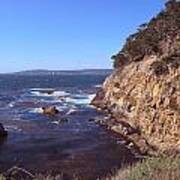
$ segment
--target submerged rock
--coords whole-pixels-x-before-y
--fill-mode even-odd
[[[3,125],[0,123],[0,138],[6,137],[8,134]]]
[[[45,89],[47,90],[43,89],[45,90],[41,90],[38,92],[45,94],[52,95],[55,91],[56,90],[50,89]]]
[[[137,146],[141,147],[148,144],[149,146],[159,150],[160,151],[165,151],[168,149],[176,149],[180,152],[180,20],[180,1],[173,0],[166,4],[167,8],[149,22],[145,28],[139,30],[139,32],[132,35],[128,38],[126,43],[121,51],[117,55],[113,56],[115,67],[113,72],[105,81],[101,89],[92,102],[97,108],[107,112],[107,109],[116,120],[122,120],[129,124],[132,129],[138,129],[137,136],[128,132],[121,123],[111,127],[112,130],[121,134],[125,135],[134,142]]]
[[[58,120],[53,121],[50,123],[58,125],[65,123],[68,123],[70,121],[68,119],[64,117],[65,118],[62,118]]]

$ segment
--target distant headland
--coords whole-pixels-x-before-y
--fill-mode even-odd
[[[90,69],[74,70],[49,70],[41,69],[38,69],[34,70],[29,70],[16,72],[10,73],[3,73],[5,74],[22,75],[32,76],[35,75],[109,75],[112,71],[112,69]]]

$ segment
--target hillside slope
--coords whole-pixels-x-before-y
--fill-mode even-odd
[[[111,114],[111,123],[107,122],[112,130],[129,138],[143,153],[147,153],[149,147],[161,151],[166,151],[172,149],[178,151],[180,150],[180,1],[172,0],[166,3],[166,8],[161,12],[147,24],[141,25],[137,33],[133,34],[128,38],[126,43],[120,52],[112,57],[114,60],[114,71],[105,81],[101,90],[97,94],[92,103],[94,105],[102,110]]]

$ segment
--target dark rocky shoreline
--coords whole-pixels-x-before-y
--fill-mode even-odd
[[[7,137],[8,133],[5,129],[3,125],[0,123],[0,139],[2,139],[6,137]]]
[[[103,117],[103,116],[95,118],[90,120],[93,121],[99,125],[103,127],[108,131],[114,134],[114,136],[120,137],[120,138],[124,140],[123,143],[128,149],[130,149],[133,154],[135,154],[136,157],[138,157],[142,158],[146,156],[155,156],[157,155],[156,151],[157,149],[149,144],[148,143],[145,138],[142,137],[138,129],[135,129],[125,122],[126,121],[120,120],[118,122],[117,118],[115,118],[109,114],[109,115]]]

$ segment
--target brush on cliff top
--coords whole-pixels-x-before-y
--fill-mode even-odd
[[[166,54],[169,55],[180,53],[179,51],[180,41],[179,37],[180,31],[180,1],[171,0],[166,3],[166,9],[162,11],[148,23],[145,23],[139,26],[138,31],[128,37],[126,42],[124,46],[120,52],[116,55],[112,56],[112,59],[114,59],[114,67],[117,68],[123,65],[132,61],[141,61],[147,55],[156,55],[161,56]],[[167,47],[173,41],[177,41],[176,47],[172,48]],[[176,36],[178,40],[175,39]]]

